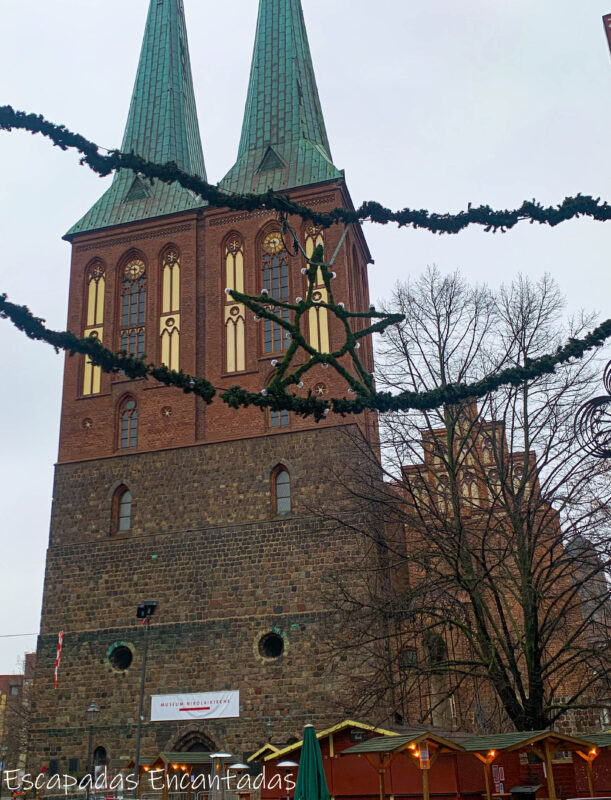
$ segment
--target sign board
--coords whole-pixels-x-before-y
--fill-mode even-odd
[[[176,695],[153,695],[151,699],[151,721],[161,721],[224,718],[240,717],[239,691],[225,691]]]
[[[611,14],[608,14],[603,17],[603,21],[608,41],[611,50]]]
[[[419,754],[420,766],[421,770],[430,770],[430,756],[428,747],[428,743],[423,742],[420,747]]]

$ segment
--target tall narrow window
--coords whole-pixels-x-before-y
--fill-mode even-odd
[[[133,398],[127,398],[121,405],[119,421],[119,449],[125,449],[137,447],[138,435],[138,412],[136,403]]]
[[[325,353],[330,352],[328,310],[323,307],[312,307],[309,312],[310,345],[320,352]],[[318,244],[324,246],[324,236],[316,227],[312,226],[306,229],[305,238],[305,249],[307,257],[311,258]],[[314,292],[312,298],[316,303],[328,303],[328,294],[322,278],[322,270],[318,269]]]
[[[145,352],[146,295],[146,270],[145,265],[140,259],[131,259],[124,268],[121,291],[120,334],[120,348],[131,355],[141,358]]]
[[[106,278],[104,264],[97,262],[87,270],[86,324],[84,330],[84,338],[92,337],[102,342],[103,338],[104,309]],[[87,357],[85,361],[83,380],[83,395],[99,394],[101,387],[101,368],[93,365]]]
[[[280,232],[273,232],[266,235],[263,241],[263,287],[273,298],[289,302],[289,273],[288,256]],[[278,352],[288,349],[289,341],[285,329],[276,323],[265,319],[264,328],[264,350],[266,354]],[[277,310],[285,320],[289,319],[289,310]]]
[[[162,294],[160,325],[161,349],[161,362],[170,369],[178,370],[180,365],[180,304],[181,282],[181,267],[179,255],[175,249],[169,249],[165,254],[162,260],[161,276]]]
[[[278,515],[287,514],[291,513],[291,495],[290,476],[287,470],[282,466],[278,466],[272,474],[272,487],[273,507],[274,513]]]
[[[225,295],[226,299],[224,314],[224,320],[226,335],[226,373],[243,372],[246,367],[245,344],[245,308],[243,304],[234,302],[230,295]],[[236,235],[232,235],[225,246],[224,256],[225,262],[225,287],[242,293],[244,293],[244,256],[243,241]]]
[[[132,503],[132,495],[129,489],[125,486],[121,486],[116,490],[113,500],[113,530],[117,533],[131,531]]]

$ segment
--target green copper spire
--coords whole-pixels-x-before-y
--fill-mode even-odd
[[[224,190],[241,193],[248,192],[262,193],[268,189],[281,190],[337,179],[342,175],[333,164],[317,87],[300,0],[260,0],[259,13],[247,101],[237,162],[220,184]]]
[[[133,152],[146,159],[159,163],[174,161],[184,170],[206,178],[205,168],[198,123],[189,55],[183,0],[150,0],[150,4],[138,70],[122,147],[123,152]],[[119,224],[156,217],[202,206],[203,202],[178,185],[168,185],[141,178],[128,171],[119,171],[107,191],[85,216],[68,232],[67,236]]]

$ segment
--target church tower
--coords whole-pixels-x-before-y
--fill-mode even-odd
[[[135,618],[137,604],[151,599],[159,603],[151,625],[142,738],[143,758],[165,751],[224,749],[241,756],[272,738],[280,742],[299,734],[305,723],[332,724],[346,716],[339,699],[345,692],[325,655],[339,623],[324,590],[330,571],[361,557],[359,542],[332,519],[342,498],[324,472],[329,465],[339,474],[358,453],[347,431],[375,443],[375,415],[354,419],[329,416],[322,422],[251,408],[235,411],[217,399],[209,407],[194,397],[149,381],[105,374],[81,357],[66,358],[60,435],[34,694],[30,764],[67,772],[70,762],[85,768],[88,733],[85,711],[94,700],[101,710],[93,737],[97,763],[123,763],[134,754],[143,633]],[[259,321],[223,291],[228,287],[256,295],[265,287],[279,299],[293,299],[305,291],[304,258],[285,246],[277,214],[265,211],[250,213],[211,208],[178,185],[169,186],[121,171],[105,194],[67,234],[72,250],[68,328],[98,338],[106,345],[206,378],[221,389],[237,384],[259,392],[269,380],[273,362],[288,346],[278,325]],[[321,211],[351,204],[343,173],[334,166],[315,80],[300,0],[260,0],[251,77],[237,161],[220,184],[229,192],[279,191]],[[196,110],[182,0],[151,0],[142,51],[122,148],[157,162],[175,161],[184,170],[206,177]],[[183,722],[150,722],[151,695],[239,690],[240,717]],[[359,226],[350,229],[337,255],[335,296],[355,311],[368,309],[367,264],[371,258]],[[321,309],[308,318],[308,337],[322,353],[344,339],[338,321]],[[324,231],[295,219],[289,220],[308,255],[321,243],[329,256],[338,248],[343,231],[336,227]],[[321,367],[308,373],[303,391],[337,397],[348,389],[338,375]],[[53,680],[58,632],[65,631],[58,689]],[[361,350],[367,369],[374,369],[370,341]],[[364,668],[362,656],[353,652],[354,674]]]

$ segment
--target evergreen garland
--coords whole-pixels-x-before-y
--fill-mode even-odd
[[[581,339],[573,338],[556,352],[530,361],[527,366],[511,367],[472,384],[449,385],[425,392],[404,392],[396,395],[386,392],[356,390],[356,399],[336,398],[325,401],[317,399],[309,393],[307,397],[300,397],[285,392],[282,381],[288,381],[289,375],[276,383],[272,380],[266,394],[249,392],[237,385],[221,394],[221,399],[232,407],[249,406],[291,411],[303,417],[313,416],[318,422],[331,410],[342,415],[362,413],[365,409],[375,409],[381,412],[416,410],[431,410],[444,404],[455,404],[468,398],[479,398],[506,385],[517,386],[525,382],[554,372],[557,366],[574,358],[581,358],[587,351],[600,346],[611,337],[611,318]],[[10,303],[5,295],[0,295],[0,318],[8,319],[31,339],[48,342],[57,350],[66,350],[69,354],[82,353],[105,372],[123,372],[132,378],[153,378],[166,385],[178,387],[188,393],[193,392],[209,404],[215,395],[215,389],[209,381],[171,370],[163,366],[158,367],[124,353],[113,354],[93,338],[80,339],[70,332],[58,332],[47,329],[42,320],[34,316],[28,308]],[[387,318],[371,327],[392,323]],[[359,381],[350,374],[349,381],[354,386]],[[243,299],[257,305],[256,300],[240,295]]]
[[[597,198],[580,194],[566,198],[557,206],[546,207],[535,201],[524,201],[519,209],[496,211],[489,206],[472,207],[469,203],[467,210],[454,214],[442,214],[406,208],[398,211],[392,211],[373,201],[363,203],[358,210],[337,208],[329,212],[317,212],[303,205],[294,202],[287,196],[270,191],[260,195],[226,193],[198,177],[182,171],[173,163],[161,165],[147,161],[132,153],[124,153],[114,150],[103,156],[97,145],[63,126],[53,124],[40,115],[16,111],[10,106],[1,106],[0,111],[0,130],[20,129],[45,136],[63,150],[76,149],[81,155],[81,163],[86,164],[100,176],[106,176],[115,171],[125,169],[169,184],[176,183],[198,195],[211,206],[251,212],[260,209],[274,210],[284,215],[295,215],[324,228],[337,223],[347,224],[368,221],[380,224],[396,223],[400,227],[409,226],[440,234],[445,233],[455,234],[473,224],[483,226],[487,232],[507,231],[522,220],[555,226],[567,220],[586,215],[597,221],[611,220],[611,206]]]
[[[0,299],[0,319],[8,319],[31,339],[48,343],[58,352],[63,349],[72,356],[76,353],[86,355],[93,365],[98,366],[105,372],[110,373],[122,372],[132,379],[151,377],[166,385],[180,388],[186,393],[193,393],[200,397],[207,403],[211,403],[215,393],[214,386],[205,379],[192,377],[180,371],[171,370],[164,365],[156,366],[124,352],[114,353],[103,346],[98,339],[92,337],[80,338],[69,332],[60,332],[49,330],[44,324],[44,320],[34,316],[26,306],[20,306],[9,302],[6,294],[1,294]]]

